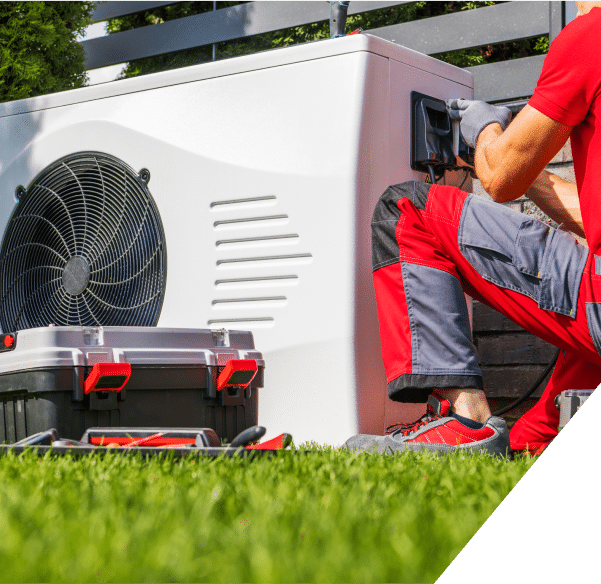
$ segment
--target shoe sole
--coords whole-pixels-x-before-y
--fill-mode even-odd
[[[428,451],[439,455],[450,454],[456,452],[460,452],[469,454],[479,452],[486,452],[494,456],[510,457],[514,454],[509,445],[503,446],[463,446],[465,445],[454,446],[443,444],[411,443],[404,443],[396,445],[374,443],[368,446],[359,446],[348,442],[343,447],[351,451],[371,452],[380,454],[391,455],[397,452],[403,452],[408,451],[419,452]]]
[[[375,452],[382,454],[391,454],[395,452],[412,451],[427,451],[439,454],[450,454],[457,451],[467,453],[484,451],[494,456],[508,457],[512,455],[507,427],[505,421],[499,418],[491,417],[487,425],[495,429],[495,435],[482,441],[472,444],[463,444],[455,446],[447,444],[443,444],[420,442],[401,442],[395,441],[392,435],[379,436],[367,435],[358,435],[351,438],[343,445],[348,449]]]

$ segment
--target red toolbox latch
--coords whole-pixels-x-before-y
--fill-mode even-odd
[[[258,369],[256,360],[252,359],[231,359],[227,363],[217,379],[216,389],[220,391],[224,388],[246,388],[254,378]]]
[[[16,339],[17,333],[9,333],[0,335],[0,352],[11,351],[15,349],[16,345]]]
[[[115,391],[120,392],[128,381],[131,375],[131,363],[96,363],[87,377],[84,383],[84,392],[86,395],[93,391]]]

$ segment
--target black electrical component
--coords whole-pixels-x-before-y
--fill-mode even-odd
[[[473,171],[474,161],[474,150],[466,144],[461,135],[457,136],[458,147],[456,156],[454,148],[454,128],[443,100],[417,92],[411,92],[411,168],[416,171],[428,173],[431,183],[437,182],[444,174],[445,170],[456,170],[461,169],[467,172]],[[455,131],[459,132],[458,126]]]
[[[421,172],[439,172],[456,167],[456,159],[453,150],[453,131],[451,121],[448,115],[444,101],[416,92],[411,92],[412,127],[411,132],[412,136],[411,143],[411,168]]]

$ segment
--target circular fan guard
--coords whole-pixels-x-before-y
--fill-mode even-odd
[[[157,207],[147,187],[150,174],[145,169],[138,175],[123,162],[109,155],[88,152],[75,154],[57,161],[41,172],[25,191],[21,186],[17,191],[20,200],[8,224],[0,253],[0,324],[5,332],[54,324],[64,326],[152,326],[157,324],[163,302],[166,280],[166,248],[163,228]]]

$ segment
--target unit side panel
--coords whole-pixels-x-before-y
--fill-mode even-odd
[[[355,284],[354,303],[355,307],[353,344],[356,396],[357,425],[349,435],[360,433],[381,433],[384,422],[385,401],[387,397],[386,381],[381,356],[378,323],[372,276],[371,237],[371,219],[376,202],[389,182],[390,107],[389,59],[373,57],[366,72],[365,85],[365,98],[361,121],[361,132],[358,142],[359,155],[357,193],[355,204]]]
[[[389,74],[384,84],[374,75],[366,85],[366,94],[372,99],[363,116],[360,144],[359,182],[356,223],[356,331],[354,337],[357,386],[358,430],[363,433],[381,434],[389,422],[385,418],[400,408],[388,400],[385,372],[382,361],[376,306],[373,290],[371,254],[371,215],[379,197],[389,185],[408,180],[423,180],[424,176],[410,169],[410,91],[420,91],[436,97],[471,97],[471,89],[435,74],[437,62],[430,60],[425,64],[432,66],[431,70],[426,70],[390,59],[386,62]],[[375,104],[389,104],[385,109]],[[377,70],[373,65],[369,72],[373,73]]]

